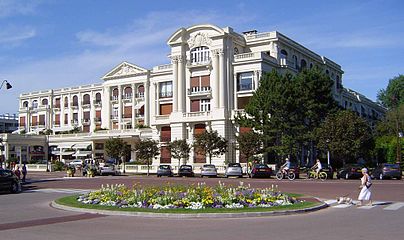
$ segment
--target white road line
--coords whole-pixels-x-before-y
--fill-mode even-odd
[[[338,202],[337,201],[337,200],[326,200],[324,201],[327,205],[331,205]]]
[[[353,206],[350,204],[338,204],[340,205],[335,205],[331,207],[333,208],[347,208]]]
[[[384,208],[384,210],[397,210],[404,206],[404,203],[402,202],[398,202],[393,204],[392,204],[389,206]]]

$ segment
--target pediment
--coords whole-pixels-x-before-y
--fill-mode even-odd
[[[147,74],[148,70],[133,64],[127,62],[123,62],[117,66],[109,72],[102,77],[103,80],[106,80],[120,78],[125,77],[138,75]]]

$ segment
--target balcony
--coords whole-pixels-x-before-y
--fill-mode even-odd
[[[131,102],[132,100],[132,94],[124,94],[126,95],[122,95],[122,100],[126,102]]]
[[[210,95],[211,93],[211,87],[209,86],[200,87],[202,86],[196,86],[198,87],[193,87],[189,89],[188,90],[188,96],[203,96]]]
[[[78,124],[78,119],[73,119],[75,120],[71,120],[71,124],[74,125],[78,125],[79,123]]]
[[[137,113],[135,114],[136,118],[144,118],[144,113]]]
[[[94,100],[93,103],[94,106],[97,107],[101,107],[102,103],[102,101],[100,100]]]
[[[289,60],[285,58],[280,58],[279,61],[279,65],[284,68],[288,68],[290,69],[298,71],[296,70],[298,70],[296,64],[292,61]]]
[[[159,98],[172,98],[173,96],[173,92],[171,91],[169,92],[160,92],[159,94]]]
[[[96,117],[95,119],[94,117],[94,122],[97,124],[101,123],[101,117]]]
[[[71,105],[71,109],[78,109],[78,103],[73,103],[75,104]]]
[[[112,121],[118,121],[118,115],[111,115],[110,118]]]
[[[82,102],[82,108],[90,108],[91,107],[91,103],[89,102]]]
[[[112,96],[111,96],[110,100],[113,102],[118,102],[119,96],[118,95],[114,95]]]
[[[277,59],[263,52],[251,52],[247,53],[244,53],[235,55],[234,57],[234,61],[235,63],[244,62],[242,63],[249,62],[263,62],[263,61],[272,63],[278,65],[278,63]]]
[[[82,121],[82,125],[90,125],[90,119],[83,119]]]
[[[132,115],[130,114],[123,114],[122,117],[124,119],[131,119],[132,117]]]
[[[136,99],[144,99],[144,92],[138,92],[140,93],[136,93],[135,96]]]
[[[207,112],[193,112],[183,113],[183,117],[188,119],[186,120],[188,121],[201,121],[206,120],[211,117],[211,112],[209,111],[205,111]]]
[[[194,61],[188,60],[186,65],[187,65],[188,68],[201,67],[206,67],[210,66],[212,62],[211,58],[207,58],[209,59],[206,59],[202,61]]]

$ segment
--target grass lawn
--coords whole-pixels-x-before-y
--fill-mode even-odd
[[[62,205],[79,208],[95,209],[100,210],[108,210],[130,212],[137,212],[160,213],[187,214],[204,213],[230,213],[253,212],[266,212],[277,211],[296,210],[308,208],[320,205],[322,203],[316,202],[305,202],[297,203],[292,205],[284,206],[278,206],[267,208],[251,208],[233,209],[219,208],[217,209],[211,208],[195,210],[189,209],[157,209],[135,208],[122,208],[111,206],[107,206],[84,204],[77,201],[78,194],[57,199],[55,202]],[[297,197],[302,196],[298,194],[287,194],[293,197]]]

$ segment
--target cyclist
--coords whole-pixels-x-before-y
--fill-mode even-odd
[[[280,168],[280,170],[283,172],[281,173],[287,174],[291,166],[290,160],[287,158],[286,157],[285,162]]]
[[[322,169],[322,165],[319,159],[317,159],[316,162],[316,164],[311,167],[311,169],[316,171],[316,172],[317,177],[319,173]]]

